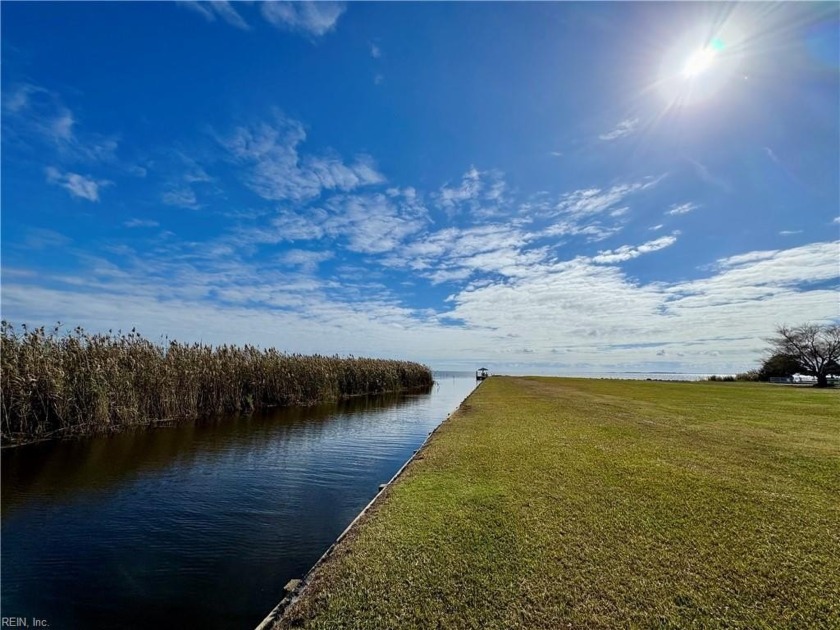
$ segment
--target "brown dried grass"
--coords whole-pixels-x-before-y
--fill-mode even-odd
[[[2,324],[2,418],[0,424],[3,444],[18,444],[52,437],[109,431],[166,420],[176,421],[282,406],[310,405],[355,396],[428,388],[433,384],[431,369],[415,362],[349,357],[287,354],[272,348],[176,342],[154,343],[133,330],[127,333],[88,334],[80,327],[63,334],[58,326],[50,330],[22,326],[20,332],[4,320]]]

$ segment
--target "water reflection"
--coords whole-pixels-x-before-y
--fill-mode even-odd
[[[253,627],[282,596],[282,586],[289,578],[302,576],[323,551],[427,435],[474,387],[474,379],[438,376],[438,385],[428,394],[368,398],[305,409],[280,409],[253,415],[75,441],[38,444],[2,452],[2,600],[4,615],[44,617],[55,627],[167,628],[200,625],[210,628]]]
[[[60,500],[63,494],[100,490],[110,485],[139,477],[147,472],[173,465],[189,465],[198,459],[207,463],[215,457],[223,457],[226,452],[245,449],[257,453],[283,441],[288,434],[297,433],[301,442],[319,441],[322,431],[346,430],[348,421],[360,428],[371,421],[370,415],[388,408],[416,404],[431,392],[355,398],[338,403],[302,408],[279,408],[243,416],[224,416],[150,430],[140,428],[109,436],[100,436],[57,442],[47,442],[4,450],[2,456],[2,476],[3,482],[2,509],[4,519],[26,503]]]

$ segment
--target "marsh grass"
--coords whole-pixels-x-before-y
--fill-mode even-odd
[[[302,598],[290,607],[277,627],[334,628],[561,629],[636,628],[840,628],[840,394],[831,390],[783,388],[754,383],[666,383],[575,379],[494,377],[483,383],[434,435],[401,477],[361,520],[314,575]]]
[[[3,444],[23,443],[51,437],[107,431],[164,420],[176,421],[237,412],[248,412],[275,406],[311,405],[356,396],[429,388],[433,381],[429,367],[405,361],[332,356],[287,354],[272,348],[265,350],[250,346],[192,344],[170,341],[164,344],[154,343],[137,333],[89,334],[80,328],[66,334],[43,328],[17,330],[5,321],[2,325],[2,418],[0,422]]]

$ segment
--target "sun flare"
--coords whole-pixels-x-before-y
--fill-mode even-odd
[[[715,37],[704,47],[694,52],[686,61],[682,69],[682,73],[683,78],[691,79],[706,72],[715,65],[719,53],[725,48],[721,38]]]
[[[710,37],[708,26],[692,32],[688,32],[674,42],[670,48],[664,49],[656,87],[666,101],[668,109],[691,106],[704,102],[717,95],[730,83],[738,70],[742,56],[740,43],[744,39],[741,32],[730,24],[725,27],[726,33],[721,32],[722,28],[717,29],[717,33]]]
[[[716,51],[710,48],[706,48],[697,51],[688,58],[682,70],[682,76],[685,78],[693,78],[707,71],[714,63],[716,55]]]

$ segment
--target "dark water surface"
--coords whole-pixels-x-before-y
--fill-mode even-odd
[[[431,394],[388,396],[304,409],[283,409],[257,415],[73,441],[48,443],[2,451],[2,616],[45,618],[52,628],[254,628],[283,596],[283,585],[291,578],[302,577],[317,559],[434,428],[468,395],[475,385],[474,377],[441,373]]]

